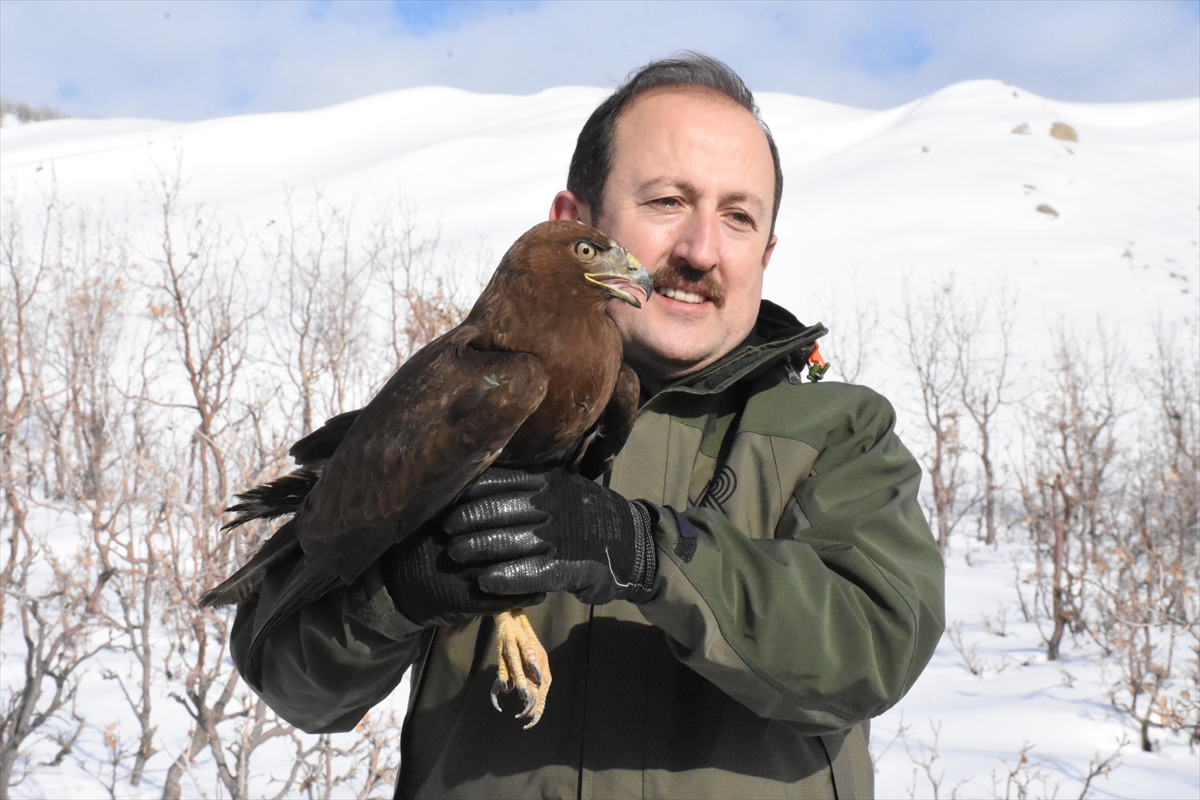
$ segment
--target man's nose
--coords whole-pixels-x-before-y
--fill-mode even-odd
[[[680,228],[672,254],[678,260],[684,261],[692,268],[702,272],[706,272],[716,267],[719,261],[718,223],[713,214],[697,211],[689,215]]]

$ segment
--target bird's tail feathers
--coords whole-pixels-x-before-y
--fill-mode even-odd
[[[320,469],[302,468],[267,483],[255,487],[243,493],[236,495],[241,502],[227,508],[225,513],[233,513],[237,515],[234,519],[222,526],[222,530],[232,529],[255,519],[269,520],[298,511],[307,496],[315,485],[321,474]]]
[[[201,607],[221,606],[241,603],[253,596],[257,592],[268,572],[277,565],[293,555],[299,545],[294,526],[289,522],[280,527],[271,538],[267,540],[253,558],[222,583],[202,595],[197,605]]]

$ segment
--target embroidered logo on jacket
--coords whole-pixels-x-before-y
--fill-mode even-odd
[[[723,464],[706,484],[698,500],[689,499],[690,504],[695,507],[704,507],[719,511],[724,515],[728,515],[725,506],[735,492],[737,485],[737,476],[728,464]]]

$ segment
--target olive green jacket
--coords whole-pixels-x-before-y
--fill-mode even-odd
[[[307,731],[348,731],[414,667],[396,796],[459,797],[869,797],[874,793],[866,721],[893,706],[913,684],[933,652],[943,629],[943,562],[917,501],[920,468],[893,432],[894,411],[884,398],[861,386],[803,381],[799,373],[821,328],[803,329],[790,314],[764,301],[755,335],[725,359],[648,400],[607,481],[611,489],[657,505],[658,572],[651,598],[643,604],[586,605],[560,593],[526,611],[549,655],[554,680],[541,724],[522,732],[516,696],[507,697],[503,715],[491,708],[488,696],[496,671],[493,622],[484,618],[459,631],[418,628],[396,611],[376,569],[301,611],[268,640],[262,684],[254,687],[281,716]],[[233,630],[233,652],[238,664],[289,567],[269,577],[259,600],[242,604]]]

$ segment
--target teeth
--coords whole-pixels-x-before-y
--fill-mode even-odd
[[[682,302],[692,304],[698,304],[704,302],[704,297],[699,294],[672,287],[656,287],[657,292],[669,298]]]

